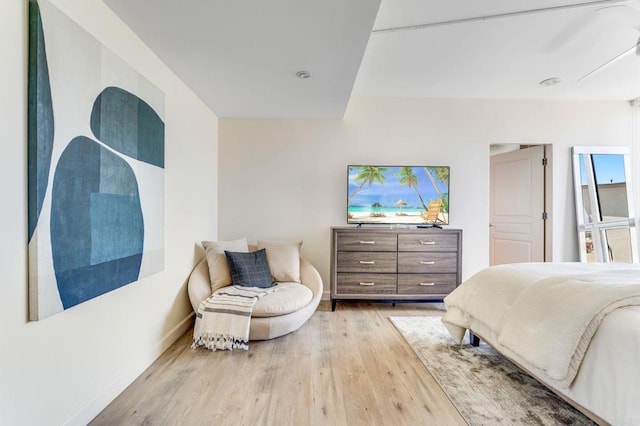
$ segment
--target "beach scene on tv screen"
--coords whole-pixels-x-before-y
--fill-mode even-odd
[[[449,223],[449,167],[423,166],[348,166],[348,223],[369,224],[438,224],[443,225]]]

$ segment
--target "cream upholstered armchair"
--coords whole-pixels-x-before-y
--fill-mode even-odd
[[[312,315],[318,307],[323,291],[323,281],[317,270],[305,259],[299,257],[299,264],[300,282],[279,282],[276,291],[261,298],[254,305],[250,323],[249,340],[267,340],[287,334],[300,328]],[[190,301],[195,313],[201,303],[213,293],[210,271],[210,263],[206,257],[196,265],[188,280],[188,292]],[[257,250],[256,246],[248,246],[250,251]]]

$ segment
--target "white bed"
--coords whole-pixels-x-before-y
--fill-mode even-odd
[[[640,425],[640,265],[617,264],[557,263],[531,263],[494,266],[481,271],[463,283],[445,299],[446,312],[442,319],[455,341],[461,341],[467,329],[485,341],[597,422],[618,425]]]

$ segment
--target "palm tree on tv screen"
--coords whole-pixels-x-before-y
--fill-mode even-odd
[[[437,182],[445,184],[445,186],[449,179],[449,167],[437,167],[429,166],[423,168],[426,174],[430,180],[436,191],[442,203],[443,210],[448,211],[448,204],[446,199],[444,195],[440,189]]]
[[[400,171],[395,175],[401,178],[399,182],[401,184],[406,185],[413,189],[416,193],[426,213],[428,209],[422,197],[417,188],[418,181],[418,177],[414,173],[412,167],[400,167]]]
[[[348,201],[348,205],[356,194],[361,191],[363,187],[367,184],[371,185],[376,182],[383,185],[386,178],[383,174],[390,169],[384,167],[368,166],[360,166],[355,168],[359,169],[359,173],[354,179],[355,182],[361,182],[360,186],[350,195]]]

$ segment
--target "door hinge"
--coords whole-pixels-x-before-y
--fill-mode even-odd
[[[548,217],[547,212],[543,212],[542,215],[542,220],[547,220]]]
[[[542,160],[542,164],[543,166],[547,166],[548,165],[548,161],[547,158],[543,158]]]

